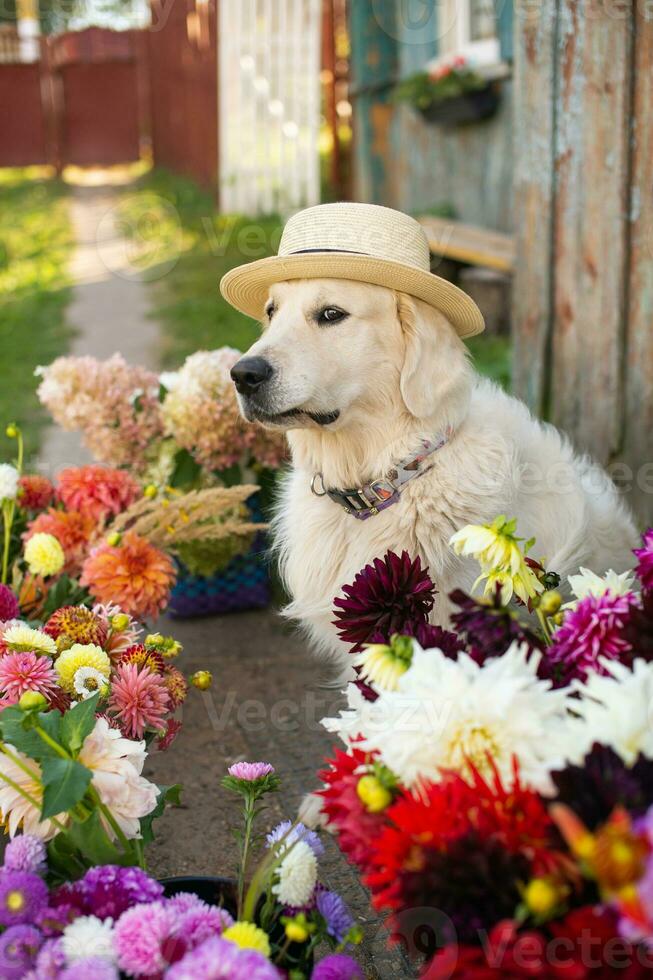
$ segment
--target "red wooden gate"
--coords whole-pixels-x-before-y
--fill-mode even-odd
[[[42,39],[41,60],[33,64],[0,64],[0,166],[52,163],[59,169],[68,164],[85,165],[107,165],[139,159],[147,125],[147,75],[144,61],[145,45],[140,31],[119,32],[93,27],[80,32],[71,32]]]

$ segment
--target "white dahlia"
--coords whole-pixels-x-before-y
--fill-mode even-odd
[[[569,749],[567,757],[569,762],[580,763],[595,742],[611,747],[630,767],[640,753],[653,760],[653,664],[639,659],[634,661],[631,669],[616,661],[603,659],[601,663],[607,675],[590,672],[585,683],[575,682],[571,688],[581,696],[572,704],[574,715],[569,726]]]
[[[272,885],[272,890],[282,905],[298,908],[308,904],[313,894],[317,880],[317,859],[313,850],[306,841],[299,840],[291,847],[278,868],[276,882]]]
[[[470,761],[482,772],[488,773],[491,758],[503,778],[510,781],[514,756],[518,759],[523,782],[539,791],[550,786],[549,772],[561,766],[565,753],[568,693],[552,690],[549,682],[537,678],[538,656],[528,656],[527,649],[514,643],[502,657],[490,659],[480,666],[464,653],[452,661],[438,649],[424,650],[415,641],[412,665],[399,680],[396,691],[382,691],[375,702],[365,701],[353,684],[348,690],[349,706],[338,718],[326,719],[323,724],[346,741],[361,736],[356,746],[376,753],[409,789],[424,780],[437,781],[445,770],[465,771]]]
[[[574,601],[566,604],[565,608],[573,608],[581,600],[589,596],[602,596],[608,591],[615,595],[627,595],[634,591],[634,572],[627,571],[620,574],[610,569],[603,577],[598,575],[589,569],[581,567],[578,574],[568,576],[569,585],[575,597]]]
[[[19,483],[19,471],[13,466],[6,463],[0,463],[0,501],[7,500],[15,500],[17,496]]]

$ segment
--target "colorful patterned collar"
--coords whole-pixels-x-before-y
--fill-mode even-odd
[[[326,496],[344,508],[345,512],[360,520],[364,520],[379,513],[399,500],[400,494],[406,483],[428,471],[433,464],[425,465],[428,458],[448,443],[453,433],[453,429],[449,428],[444,432],[430,439],[423,439],[419,449],[403,459],[391,469],[384,478],[367,483],[359,488],[350,489],[326,488],[321,473],[315,473],[311,481],[311,491],[317,496]]]

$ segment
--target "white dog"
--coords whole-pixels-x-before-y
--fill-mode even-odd
[[[607,475],[587,458],[579,456],[556,428],[537,422],[523,404],[473,372],[465,346],[449,317],[429,302],[401,290],[359,280],[359,276],[297,278],[294,274],[287,281],[267,282],[264,333],[232,371],[244,416],[265,426],[287,429],[293,464],[284,481],[275,524],[275,535],[284,581],[293,599],[285,612],[307,628],[316,646],[345,664],[347,650],[333,627],[333,599],[366,563],[390,550],[421,556],[438,590],[432,621],[446,625],[449,612],[448,594],[456,587],[470,590],[479,566],[454,554],[448,543],[453,533],[467,524],[489,522],[501,513],[516,517],[520,536],[537,538],[533,554],[564,577],[584,565],[598,573],[630,567],[636,539],[635,525]],[[417,476],[393,491],[406,467],[417,455]],[[355,516],[358,506],[377,501],[369,488],[374,481],[384,497],[394,493],[390,506],[380,499]],[[366,488],[362,498],[341,495],[348,488]]]

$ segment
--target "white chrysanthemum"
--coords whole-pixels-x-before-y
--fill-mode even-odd
[[[74,689],[76,693],[81,695],[84,701],[99,691],[104,695],[108,690],[107,678],[105,674],[93,667],[79,667],[74,675],[73,682]]]
[[[589,569],[581,566],[579,574],[567,576],[572,591],[575,597],[575,601],[566,604],[564,608],[574,608],[577,602],[589,596],[600,596],[609,591],[614,595],[627,595],[633,591],[634,583],[634,574],[631,570],[620,574],[610,569],[603,577],[598,575]]]
[[[64,928],[61,941],[63,952],[69,965],[77,961],[93,957],[104,959],[111,963],[116,963],[117,959],[113,939],[113,921],[109,918],[104,921],[93,915],[79,917]]]
[[[310,900],[313,894],[317,880],[317,859],[310,845],[301,839],[294,844],[279,866],[277,873],[277,880],[273,886],[272,890],[281,904],[296,908],[306,905]]]
[[[0,501],[5,500],[13,500],[17,497],[19,482],[19,471],[13,466],[6,463],[0,463]]]
[[[579,764],[595,742],[611,747],[630,767],[640,753],[653,760],[653,664],[637,659],[631,669],[616,661],[604,659],[600,662],[608,674],[589,673],[585,683],[576,682],[571,687],[581,698],[573,703],[574,716],[569,723],[569,750],[567,756],[569,762]]]
[[[56,644],[53,638],[41,630],[35,629],[23,624],[19,624],[8,628],[4,633],[2,639],[4,644],[9,650],[19,652],[27,652],[32,651],[53,657],[56,653]]]
[[[422,780],[437,781],[444,770],[465,771],[469,760],[482,772],[489,772],[489,754],[503,777],[510,781],[514,756],[518,757],[523,783],[540,790],[550,786],[549,772],[560,766],[566,756],[566,725],[568,714],[568,697],[565,691],[553,691],[549,682],[537,678],[538,655],[529,656],[526,648],[514,643],[502,657],[490,659],[480,666],[464,653],[452,661],[438,649],[424,650],[415,641],[412,665],[399,680],[397,691],[382,691],[375,702],[366,701],[354,685],[348,687],[349,708],[338,717],[322,721],[326,728],[346,741],[361,735],[358,747],[378,752],[382,761],[410,788]]]

